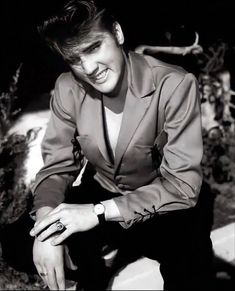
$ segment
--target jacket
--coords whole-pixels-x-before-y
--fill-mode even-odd
[[[157,213],[161,214],[169,211],[192,207],[196,204],[202,181],[202,176],[200,164],[203,152],[201,126],[200,103],[197,79],[191,74],[179,67],[165,63],[154,58],[130,52],[126,60],[128,71],[128,88],[121,127],[116,148],[114,164],[110,161],[104,135],[104,128],[102,114],[102,94],[94,89],[75,80],[71,72],[61,74],[56,82],[54,94],[51,100],[51,117],[42,144],[42,152],[44,165],[37,175],[32,190],[34,194],[34,210],[44,206],[50,206],[55,207],[63,201],[66,190],[69,184],[81,170],[82,164],[78,165],[74,161],[72,152],[73,148],[72,141],[76,128],[78,132],[77,140],[81,148],[80,159],[84,156],[93,166],[97,172],[116,185],[122,195],[114,199],[124,220],[123,227],[127,228],[137,222],[144,221]]]

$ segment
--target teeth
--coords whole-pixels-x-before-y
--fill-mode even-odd
[[[97,75],[96,78],[97,80],[101,79],[105,76],[106,72],[106,70],[102,72]]]

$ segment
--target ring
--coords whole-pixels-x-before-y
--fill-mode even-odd
[[[56,223],[56,225],[57,231],[61,231],[65,228],[64,224],[60,221],[58,220]]]
[[[41,272],[41,273],[38,274],[41,276],[47,276],[47,273],[46,273]]]

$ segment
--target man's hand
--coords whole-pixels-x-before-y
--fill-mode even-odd
[[[38,236],[37,239],[41,242],[56,234],[52,240],[50,240],[52,245],[57,245],[62,242],[72,234],[76,232],[81,232],[89,230],[95,227],[99,223],[97,216],[93,211],[93,204],[68,204],[62,203],[57,207],[46,215],[43,218],[36,222],[34,228],[30,232],[30,236]],[[57,220],[59,221],[65,226],[65,230],[59,234],[56,225]]]
[[[33,249],[33,257],[34,263],[39,274],[42,278],[46,285],[52,290],[65,290],[65,285],[64,264],[64,246],[62,245],[56,246],[52,246],[51,242],[52,238],[42,242],[35,238]]]

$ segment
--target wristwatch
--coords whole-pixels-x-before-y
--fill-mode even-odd
[[[105,206],[100,202],[96,204],[94,204],[94,208],[93,210],[94,212],[97,216],[100,224],[102,224],[106,221],[105,218]]]

